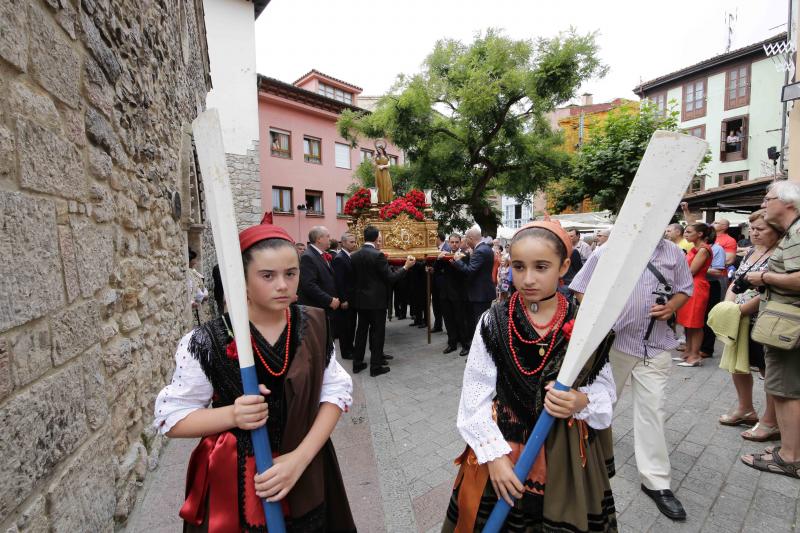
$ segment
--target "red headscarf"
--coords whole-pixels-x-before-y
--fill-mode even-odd
[[[258,242],[262,240],[274,238],[282,239],[294,244],[295,242],[284,229],[273,224],[272,212],[266,212],[260,224],[247,228],[239,233],[240,249],[243,252]]]
[[[536,221],[528,223],[517,230],[514,235],[515,237],[520,232],[527,229],[536,228],[542,228],[556,235],[562,242],[566,248],[567,258],[571,257],[573,246],[568,234],[562,227],[558,221],[548,220],[541,221]]]

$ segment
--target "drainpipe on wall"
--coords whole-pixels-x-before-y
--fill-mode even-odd
[[[787,170],[785,163],[786,154],[788,150],[787,126],[788,106],[788,102],[783,102],[782,107],[781,147],[780,167],[781,173],[785,173]],[[788,0],[788,7],[787,30],[787,43],[791,42],[794,37],[792,30],[793,24],[793,12],[792,5],[794,0]],[[785,73],[784,86],[789,84],[791,80],[788,69]]]

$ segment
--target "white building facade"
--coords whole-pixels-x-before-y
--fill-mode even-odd
[[[784,83],[785,72],[777,69],[773,59],[766,56],[763,46],[786,41],[785,33],[767,40],[711,58],[691,66],[644,83],[634,89],[637,94],[654,102],[661,108],[677,109],[680,113],[679,120],[680,128],[687,133],[705,139],[709,144],[711,159],[705,168],[703,176],[698,176],[691,185],[689,193],[697,193],[761,178],[771,177],[776,168],[775,160],[768,157],[768,150],[772,147],[780,155],[782,147],[782,133],[785,127],[782,117],[781,89]]]

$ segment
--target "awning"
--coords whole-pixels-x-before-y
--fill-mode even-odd
[[[690,210],[695,211],[700,210],[709,211],[751,213],[759,209],[763,200],[768,185],[775,179],[771,176],[760,178],[727,185],[684,195],[683,201],[688,203]]]

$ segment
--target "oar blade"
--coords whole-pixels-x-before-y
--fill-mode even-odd
[[[569,385],[573,383],[590,355],[599,345],[621,313],[651,255],[695,174],[708,146],[703,139],[675,132],[656,131],[650,141],[614,226],[613,230],[586,290],[573,330],[567,353],[558,377],[558,382]]]

